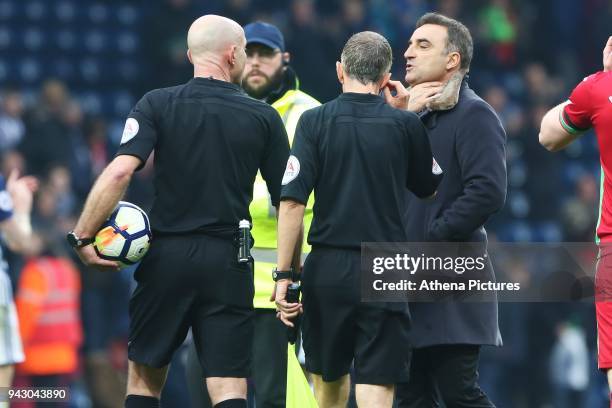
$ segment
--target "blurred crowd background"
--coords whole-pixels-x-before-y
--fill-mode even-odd
[[[280,26],[303,90],[325,103],[341,92],[333,69],[342,47],[352,33],[364,30],[378,31],[388,38],[394,50],[393,78],[403,80],[404,64],[403,54],[417,18],[428,11],[437,11],[463,21],[470,29],[476,43],[469,84],[498,111],[508,135],[507,157],[509,181],[507,206],[487,225],[491,239],[506,242],[589,242],[593,240],[599,199],[599,154],[593,133],[588,133],[562,153],[550,154],[539,145],[537,137],[541,117],[549,108],[566,99],[573,87],[585,76],[601,69],[601,51],[611,31],[612,1],[608,0],[317,0],[178,0],[136,1],[56,0],[0,0],[0,162],[3,175],[14,167],[39,177],[42,185],[35,197],[33,221],[36,236],[29,255],[21,258],[5,250],[17,296],[24,285],[23,273],[40,259],[74,259],[63,237],[73,226],[92,183],[113,156],[120,139],[126,115],[137,100],[149,89],[185,83],[193,74],[186,56],[186,32],[193,19],[211,12],[229,17],[242,24],[262,19]],[[575,302],[560,304],[540,303],[500,304],[500,316],[504,348],[483,350],[481,384],[499,407],[604,407],[607,396],[605,377],[597,372],[593,305]],[[76,407],[122,407],[126,364],[127,304],[131,288],[131,269],[114,274],[91,271],[74,261],[80,273],[82,341],[72,341],[80,356],[77,366],[56,365],[54,356],[49,356],[50,379],[72,384],[72,405]],[[182,368],[183,353],[177,353],[164,397],[168,406],[188,406]],[[126,199],[149,209],[153,195],[150,162],[134,179]],[[19,368],[16,383],[31,384],[38,373]]]

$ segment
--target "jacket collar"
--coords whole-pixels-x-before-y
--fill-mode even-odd
[[[443,111],[452,109],[457,104],[459,100],[460,91],[467,86],[467,75],[457,72],[449,80],[444,87],[440,96],[428,104],[427,108],[432,111]]]
[[[283,78],[279,87],[271,92],[266,96],[264,100],[266,103],[271,105],[282,97],[286,93],[291,90],[299,90],[299,81],[295,72],[291,66],[287,66],[285,71],[283,75]]]
[[[459,101],[461,92],[469,87],[467,82],[468,78],[467,74],[456,73],[447,83],[443,89],[440,97],[428,104],[426,109],[416,114],[425,122],[427,128],[432,129],[437,125],[437,119],[438,113],[453,109]]]

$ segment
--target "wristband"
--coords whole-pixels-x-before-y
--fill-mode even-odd
[[[299,273],[295,272],[292,268],[287,271],[277,270],[275,267],[272,272],[272,279],[276,282],[279,280],[285,279],[289,279],[295,282],[300,280],[299,279]]]

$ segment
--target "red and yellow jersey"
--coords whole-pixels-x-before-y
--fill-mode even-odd
[[[597,241],[612,242],[612,72],[599,72],[585,78],[573,91],[560,116],[560,121],[562,125],[571,135],[593,128],[596,134],[600,152],[600,161],[602,170],[601,181],[599,218],[597,228]]]

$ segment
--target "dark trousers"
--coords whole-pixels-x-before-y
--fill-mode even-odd
[[[441,345],[414,349],[411,362],[409,382],[396,384],[395,403],[397,408],[431,408],[443,406],[450,408],[462,408],[466,407],[483,408],[495,407],[478,385],[478,366],[480,346],[474,345]]]
[[[285,407],[287,374],[287,329],[277,317],[274,309],[255,309],[254,317],[255,321],[252,361],[252,379],[255,389],[255,400],[258,408],[280,408]],[[187,380],[193,407],[212,407],[203,381],[201,369],[195,352],[195,348],[192,344],[188,353],[187,370]]]

